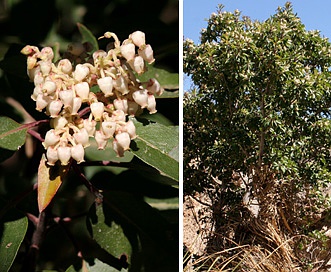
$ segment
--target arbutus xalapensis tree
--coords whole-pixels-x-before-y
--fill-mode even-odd
[[[330,85],[331,47],[327,38],[322,37],[318,31],[307,31],[300,19],[293,11],[290,3],[286,3],[285,8],[279,8],[275,14],[265,21],[260,22],[241,15],[237,10],[233,13],[222,11],[222,6],[209,18],[207,28],[202,30],[199,45],[188,39],[184,43],[184,72],[191,76],[195,89],[184,96],[184,192],[189,194],[195,191],[203,191],[210,192],[215,201],[219,201],[221,211],[218,215],[219,228],[227,226],[231,220],[241,221],[240,226],[256,217],[266,226],[273,218],[278,228],[293,233],[307,231],[308,227],[314,223],[320,207],[325,207],[326,200],[322,195],[323,188],[331,182],[330,134],[331,130],[331,96]],[[255,215],[243,215],[242,209],[253,200],[257,203],[259,210]],[[234,182],[239,175],[240,184]]]

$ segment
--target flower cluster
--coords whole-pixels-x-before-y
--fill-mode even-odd
[[[121,43],[114,33],[106,32],[102,38],[113,38],[114,42],[108,51],[99,50],[87,55],[84,45],[74,44],[68,47],[70,54],[81,58],[78,64],[65,57],[53,64],[54,52],[50,47],[40,48],[28,45],[23,48],[21,52],[27,56],[27,66],[28,74],[35,87],[31,97],[36,103],[36,110],[43,111],[51,117],[51,129],[46,133],[44,143],[48,164],[53,166],[58,160],[63,165],[67,165],[72,157],[79,163],[84,161],[84,148],[89,146],[89,138],[94,137],[99,149],[104,150],[109,140],[112,140],[112,147],[118,156],[123,156],[124,152],[129,149],[130,143],[136,136],[135,124],[127,117],[135,115],[145,108],[151,113],[156,113],[155,95],[161,95],[163,90],[156,79],[151,79],[147,82],[140,82],[135,75],[144,73],[146,69],[146,62],[150,64],[154,62],[153,51],[150,45],[145,43],[145,34],[137,30]]]

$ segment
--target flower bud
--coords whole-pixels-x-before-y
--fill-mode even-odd
[[[51,129],[46,133],[44,142],[42,144],[45,148],[46,149],[50,146],[54,146],[56,144],[60,141],[60,135],[56,134],[54,129]]]
[[[51,62],[54,57],[54,53],[51,47],[46,47],[42,48],[42,49],[40,53],[40,58],[43,60]]]
[[[26,45],[21,51],[22,54],[27,55],[35,55],[33,54],[38,53],[40,52],[38,48],[39,47],[28,45]]]
[[[129,150],[130,142],[131,142],[129,134],[126,132],[121,132],[123,133],[116,134],[115,138],[113,142],[113,148],[119,158],[124,156],[124,151]]]
[[[145,64],[144,59],[140,56],[136,56],[133,60],[129,61],[128,62],[130,66],[134,71],[138,73],[138,75],[139,75],[145,72]]]
[[[67,165],[71,157],[71,148],[68,146],[59,146],[57,150],[59,160],[61,161],[61,165]]]
[[[126,98],[120,99],[116,98],[118,99],[114,99],[113,104],[115,108],[115,109],[120,110],[122,110],[126,115],[128,112],[128,100]]]
[[[57,162],[59,158],[58,159],[58,154],[57,149],[52,146],[49,146],[47,149],[46,154],[47,160],[47,164],[51,166],[54,166],[56,162]]]
[[[115,132],[116,128],[116,122],[112,121],[103,121],[101,125],[102,131],[104,134],[106,138],[112,138]]]
[[[79,96],[82,100],[82,102],[84,102],[88,101],[89,98],[88,98],[90,90],[89,86],[87,82],[81,82],[75,85],[75,91],[78,97]]]
[[[147,45],[142,48],[144,49],[138,49],[138,53],[140,57],[141,56],[144,60],[150,64],[152,64],[155,60],[153,55],[153,51],[151,46],[149,45]]]
[[[135,56],[135,45],[133,43],[129,43],[127,44],[122,44],[120,48],[122,56],[128,61],[132,60]]]
[[[48,105],[47,110],[49,115],[53,118],[57,117],[59,114],[62,108],[63,104],[60,100],[55,100],[51,101]]]
[[[46,80],[43,85],[42,87],[42,91],[48,95],[50,95],[55,92],[55,91],[57,87],[55,82],[48,80]]]
[[[71,157],[76,160],[78,164],[82,162],[84,162],[84,153],[85,155],[84,146],[83,148],[82,144],[78,144],[76,145],[71,147]]]
[[[39,61],[38,64],[39,64],[41,73],[45,76],[49,75],[50,72],[52,68],[52,63],[48,61]]]
[[[77,64],[75,70],[74,75],[74,79],[79,82],[83,80],[87,77],[90,72],[89,68],[86,66],[82,64]]]
[[[156,113],[157,112],[156,107],[156,100],[154,95],[148,95],[148,103],[147,110],[149,110],[149,113],[152,114]]]
[[[29,70],[33,69],[36,65],[37,61],[36,57],[32,56],[28,56],[27,59],[27,69]]]
[[[98,146],[98,150],[104,150],[107,144],[108,140],[105,136],[102,131],[99,130],[95,132],[95,140]]]
[[[97,83],[100,89],[105,95],[105,97],[108,97],[113,95],[112,88],[113,90],[113,79],[110,77],[102,77],[104,78],[99,78],[97,81]]]
[[[72,66],[71,62],[67,59],[61,59],[58,64],[58,66],[57,66],[59,70],[66,74],[70,74],[72,71]]]
[[[87,130],[85,129],[87,128],[81,128],[79,132],[74,133],[73,136],[77,143],[80,144],[84,147],[88,147],[90,145],[89,142],[89,135]]]
[[[101,102],[95,102],[90,105],[91,112],[93,116],[96,121],[100,121],[101,118],[104,111],[104,104]]]
[[[140,31],[136,31],[132,33],[129,37],[132,41],[137,47],[140,47],[145,44],[145,33],[144,33]]]
[[[142,108],[146,108],[148,105],[148,93],[146,89],[141,89],[143,90],[138,90],[134,92],[133,92],[132,96],[135,102]]]

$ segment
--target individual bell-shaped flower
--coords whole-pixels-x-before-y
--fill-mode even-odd
[[[49,146],[53,146],[57,144],[60,140],[60,135],[58,135],[54,129],[50,129],[50,130],[46,132],[45,139],[43,143],[42,144],[46,150]]]
[[[87,132],[90,137],[94,136],[96,128],[96,121],[94,120],[84,119],[83,124],[83,125]]]
[[[106,138],[112,138],[115,132],[116,128],[116,122],[112,121],[103,121],[101,125],[102,131],[104,134]]]
[[[108,77],[99,78],[97,81],[97,83],[101,91],[104,93],[105,97],[108,97],[113,95],[113,91],[112,93],[113,87],[113,81],[112,77],[110,77],[106,76]]]
[[[31,95],[31,99],[35,101],[36,101],[39,94],[43,94],[42,91],[42,89],[40,85],[39,86],[35,86],[34,91],[33,89],[33,94]]]
[[[47,149],[46,154],[47,160],[47,164],[51,166],[54,166],[56,162],[57,162],[59,158],[58,157],[58,153],[57,148],[53,147],[54,146],[49,146]]]
[[[63,104],[61,101],[62,100],[53,100],[48,104],[47,108],[47,112],[50,116],[51,117],[53,118],[58,117],[59,114],[62,108]]]
[[[151,115],[152,114],[153,114],[157,112],[156,107],[156,100],[154,95],[149,94],[148,97],[148,104],[147,109]]]
[[[138,73],[138,75],[143,74],[145,71],[145,64],[144,59],[140,56],[136,56],[133,60],[129,61],[128,62],[131,67],[134,71]]]
[[[51,123],[52,127],[56,130],[60,130],[64,128],[68,123],[67,117],[66,119],[64,116],[59,116],[57,117],[56,117],[52,119],[51,118]]]
[[[65,74],[70,74],[72,71],[72,66],[71,62],[67,59],[61,59],[58,64],[57,68]]]
[[[86,82],[81,82],[77,84],[76,84],[74,88],[77,95],[78,96],[82,99],[82,102],[84,102],[88,101],[89,97],[90,87],[89,89],[89,84]]]
[[[108,142],[108,138],[106,137],[102,131],[98,130],[95,133],[95,140],[98,146],[98,150],[104,150]]]
[[[74,97],[72,103],[71,115],[77,115],[79,110],[81,107],[82,103],[82,99],[79,97]]]
[[[59,97],[61,100],[65,108],[68,107],[72,107],[73,101],[73,91],[71,90],[61,90],[59,93]]]
[[[148,93],[152,94],[161,95],[163,91],[163,89],[161,87],[160,83],[154,78],[153,78],[149,80],[147,85],[146,88],[148,91]]]
[[[141,47],[141,46],[145,45],[145,33],[140,31],[136,31],[132,33],[129,37],[132,41],[137,47]]]
[[[107,52],[106,52],[103,50],[98,50],[94,52],[92,56],[93,58],[94,64],[97,65],[98,65],[103,58],[107,57]]]
[[[125,122],[126,116],[126,114],[121,110],[116,110],[112,112],[112,114],[111,119],[116,122]]]
[[[137,137],[136,132],[136,128],[132,120],[130,120],[127,122],[126,123],[122,129],[124,131],[128,133],[131,139],[135,139]]]
[[[120,110],[122,110],[126,115],[128,112],[128,100],[125,98],[119,99],[121,98],[118,98],[113,100],[113,104],[115,108],[115,109]]]
[[[46,80],[43,85],[42,88],[43,93],[44,93],[48,95],[50,95],[54,93],[57,87],[55,82],[50,80]]]
[[[46,108],[50,101],[51,100],[50,97],[46,96],[43,94],[38,94],[37,98],[36,99],[36,110],[41,111],[45,108]]]
[[[84,148],[89,146],[90,145],[89,140],[89,136],[88,132],[84,126],[83,128],[73,134],[73,136],[76,142],[82,145]]]
[[[51,62],[54,57],[54,53],[52,48],[50,47],[44,47],[40,52],[40,57],[42,60]]]
[[[78,144],[71,147],[71,157],[76,160],[79,165],[80,163],[84,162],[84,155],[85,153],[84,148],[82,144]]]
[[[102,117],[104,110],[104,104],[101,102],[94,102],[93,104],[92,102],[90,106],[91,112],[93,116],[96,121],[100,121]]]
[[[122,75],[118,75],[115,81],[114,82],[114,86],[121,94],[125,95],[129,93],[128,84],[124,77]]]
[[[52,63],[49,61],[39,61],[38,64],[39,64],[41,73],[45,76],[49,75],[49,74],[51,71],[52,67]]]
[[[129,148],[131,140],[129,135],[127,132],[123,132],[121,133],[116,134],[115,138],[113,142],[113,148],[119,158],[124,156],[124,151],[131,149]]]
[[[134,92],[133,92],[132,96],[135,102],[142,108],[146,108],[148,105],[148,93],[146,89],[141,89]]]
[[[90,71],[88,67],[82,64],[77,64],[74,72],[74,79],[79,82],[83,81],[88,75],[89,75]]]
[[[61,165],[66,165],[68,164],[71,157],[71,147],[67,146],[59,146],[57,149],[58,157],[61,162]]]
[[[128,43],[126,44],[122,44],[120,48],[121,53],[124,58],[128,61],[131,61],[135,56],[135,45],[132,43]]]
[[[41,72],[39,71],[36,73],[35,74],[33,80],[34,81],[34,85],[37,86],[43,84],[45,79]]]
[[[155,60],[153,55],[153,51],[152,47],[148,44],[148,45],[142,47],[142,49],[138,49],[138,53],[140,57],[141,56],[147,63],[152,64]]]

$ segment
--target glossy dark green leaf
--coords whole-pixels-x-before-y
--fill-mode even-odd
[[[0,270],[5,272],[9,270],[17,254],[19,248],[25,236],[27,230],[28,222],[26,216],[21,218],[13,221],[5,222],[3,228],[2,236],[0,242]]]
[[[135,124],[138,137],[135,139],[131,149],[135,156],[136,156],[146,163],[152,166],[158,170],[163,174],[172,178],[178,181],[179,177],[179,168],[178,157],[179,143],[178,128],[161,125],[157,123],[152,123],[147,121],[147,125],[140,122],[133,118]]]
[[[3,148],[9,150],[15,151],[19,149],[25,142],[25,138],[27,130],[27,127],[18,123],[13,120],[9,118],[4,116],[0,116],[0,148]]]

